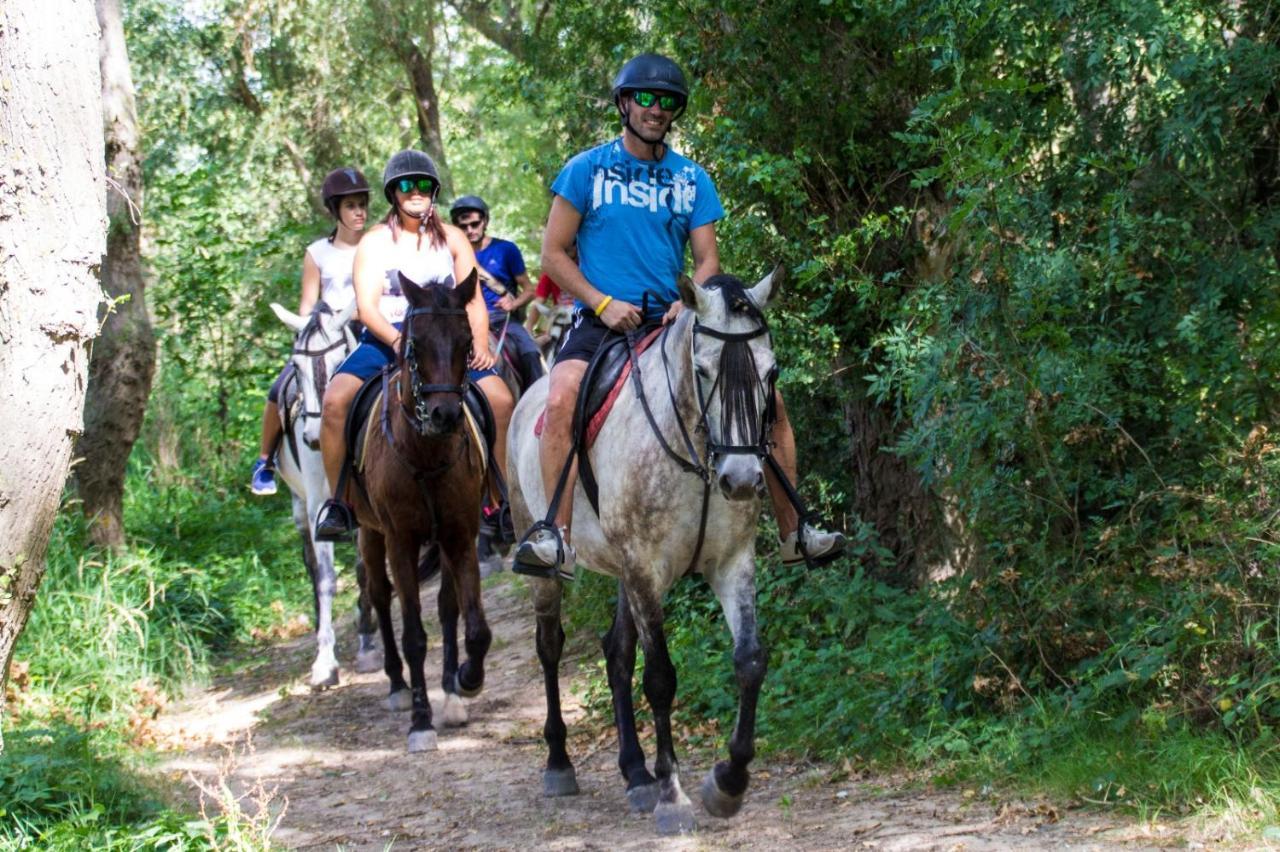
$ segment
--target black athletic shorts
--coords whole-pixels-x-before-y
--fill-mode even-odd
[[[556,362],[571,360],[590,361],[595,353],[600,343],[610,331],[603,321],[588,310],[580,308],[574,312],[571,326],[564,336],[561,347],[556,354]]]

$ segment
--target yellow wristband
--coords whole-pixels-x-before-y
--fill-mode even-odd
[[[597,306],[594,310],[595,316],[600,317],[609,304],[613,301],[613,296],[606,296]]]

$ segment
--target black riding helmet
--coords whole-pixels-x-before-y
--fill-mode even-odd
[[[393,208],[397,207],[392,186],[400,178],[420,176],[428,177],[435,184],[430,197],[434,201],[439,190],[440,184],[439,174],[433,161],[426,153],[412,149],[407,149],[394,154],[388,161],[383,173],[384,195]]]
[[[451,220],[456,224],[460,215],[469,211],[479,212],[487,222],[489,218],[489,208],[483,199],[474,195],[466,195],[455,200],[451,206],[450,211]]]
[[[621,98],[624,93],[641,89],[646,90],[670,92],[680,97],[680,104],[676,113],[676,118],[683,112],[689,93],[687,81],[680,67],[672,60],[659,54],[645,53],[637,56],[627,62],[615,77],[612,90],[613,101],[621,113]]]
[[[324,206],[337,218],[337,199],[347,195],[366,194],[370,193],[370,187],[365,177],[358,169],[348,167],[333,170],[326,176],[322,185],[322,199]]]

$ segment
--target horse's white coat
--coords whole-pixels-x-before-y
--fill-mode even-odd
[[[689,569],[697,547],[704,489],[701,478],[680,468],[664,451],[647,420],[629,377],[589,454],[598,485],[600,512],[598,519],[579,480],[574,495],[572,537],[580,562],[595,571],[620,578],[641,644],[648,649],[653,625],[660,625],[663,594]],[[707,436],[697,431],[699,409],[695,383],[702,381],[704,396],[709,394],[719,369],[723,340],[693,333],[694,321],[725,333],[750,333],[761,326],[757,317],[729,310],[720,294],[684,287],[686,308],[665,337],[639,357],[645,399],[666,442],[684,458],[689,456],[676,421],[682,419],[702,462]],[[737,649],[756,642],[754,570],[755,531],[764,484],[762,459],[752,454],[734,454],[715,459],[704,541],[694,570],[704,574],[720,602]],[[549,383],[541,379],[528,390],[515,409],[508,435],[508,469],[514,519],[518,531],[545,517],[549,499],[544,492],[535,424],[545,405]],[[674,768],[661,787],[655,815],[659,833],[683,833],[694,829],[692,809]],[[762,412],[770,387],[766,379],[775,364],[769,338],[765,334],[748,341],[758,374],[757,404]],[[531,580],[535,608],[540,616],[558,614],[561,591],[559,580]],[[720,444],[750,445],[760,436],[723,434],[719,405],[714,402],[707,408],[707,429]],[[742,796],[725,797],[712,777],[709,809],[720,817],[738,810]],[[763,309],[774,287],[772,274],[747,291],[755,305]],[[670,391],[663,361],[663,344],[670,372]],[[642,787],[628,793],[645,794]]]
[[[336,587],[333,543],[315,541],[315,519],[322,503],[330,494],[318,445],[320,417],[304,415],[291,423],[299,460],[294,460],[287,437],[281,442],[276,469],[292,492],[294,522],[314,560],[313,584],[317,603],[317,656],[311,667],[309,682],[313,688],[337,685],[339,668],[335,652],[335,633],[332,620],[332,605]],[[319,350],[346,338],[348,346],[335,348],[323,356],[326,376],[331,377],[354,346],[354,340],[347,325],[355,309],[354,301],[338,314],[320,314],[318,326],[300,348]],[[292,361],[299,374],[303,412],[321,412],[322,401],[315,388],[312,357],[294,354]],[[270,307],[283,322],[297,333],[307,326],[308,320],[274,303]]]

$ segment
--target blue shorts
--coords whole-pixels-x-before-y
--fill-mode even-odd
[[[360,334],[360,344],[343,362],[335,374],[350,374],[365,382],[388,365],[396,362],[395,352],[392,348],[365,330]],[[470,382],[478,382],[480,379],[497,374],[492,369],[480,370],[470,369],[468,375]],[[399,330],[401,323],[394,326]]]

